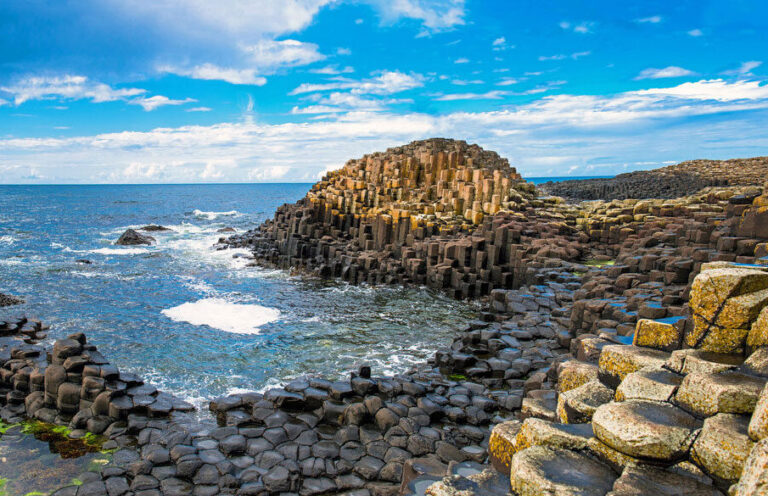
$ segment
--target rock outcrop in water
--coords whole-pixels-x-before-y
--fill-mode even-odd
[[[0,294],[0,307],[10,306],[19,304],[24,303],[24,300],[18,297],[1,293]]]
[[[127,246],[136,245],[150,245],[154,243],[155,239],[151,236],[139,233],[132,229],[128,229],[123,233],[115,243],[117,245],[123,245]]]
[[[593,200],[664,198],[675,198],[693,194],[706,187],[714,186],[761,185],[768,174],[768,157],[745,158],[719,161],[705,160],[695,160],[648,171],[640,171],[622,174],[612,178],[602,178],[556,182],[550,182],[540,185],[540,189],[547,193],[572,199]]]

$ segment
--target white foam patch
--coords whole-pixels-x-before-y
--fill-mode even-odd
[[[2,235],[4,236],[0,236],[0,244],[4,244],[9,245],[14,244],[16,240],[13,236],[9,235]]]
[[[214,220],[221,216],[235,216],[239,215],[239,212],[235,210],[225,212],[203,211],[198,209],[194,209],[192,213],[197,217],[202,218],[209,220]]]
[[[146,253],[150,251],[146,248],[98,248],[100,249],[88,250],[88,253],[100,254],[105,255],[134,255]],[[77,250],[71,250],[75,252],[80,252]]]
[[[227,332],[242,334],[257,334],[261,326],[277,320],[280,316],[279,310],[255,304],[244,304],[234,303],[218,298],[206,298],[194,302],[190,302],[171,308],[162,310],[162,314],[177,322],[185,322],[199,326],[204,325]]]

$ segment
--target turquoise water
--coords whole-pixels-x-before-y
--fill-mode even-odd
[[[145,377],[160,387],[199,404],[214,396],[243,390],[260,389],[303,373],[341,374],[362,360],[374,364],[374,373],[402,371],[429,356],[437,345],[448,344],[456,329],[475,315],[475,308],[424,289],[354,287],[343,284],[290,277],[286,272],[247,267],[244,258],[232,258],[239,252],[210,250],[224,226],[246,231],[272,215],[281,203],[297,201],[311,187],[307,184],[266,184],[258,185],[48,186],[0,186],[0,291],[25,297],[25,305],[0,309],[0,316],[25,312],[52,324],[52,338],[83,330],[114,364]],[[112,244],[126,228],[158,223],[173,230],[166,233],[149,233],[157,239],[153,246],[121,247]]]

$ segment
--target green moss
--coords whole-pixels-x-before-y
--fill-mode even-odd
[[[463,381],[467,380],[467,377],[465,375],[459,374],[451,374],[447,377],[451,380],[454,381]]]
[[[613,260],[599,260],[593,259],[595,260],[590,260],[585,262],[584,265],[592,267],[600,267],[611,266],[615,265],[615,261]]]
[[[587,272],[579,271],[575,271],[571,273],[576,277],[583,277],[586,273]]]

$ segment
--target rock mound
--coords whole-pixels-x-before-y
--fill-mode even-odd
[[[616,199],[675,198],[693,194],[707,187],[713,186],[758,185],[762,184],[768,172],[768,157],[754,157],[756,158],[721,160],[695,160],[648,171],[639,171],[619,175],[614,178],[577,180],[558,182],[550,182],[540,185],[540,189],[550,194],[576,199],[589,200],[612,200]]]
[[[122,245],[126,246],[135,245],[150,245],[154,243],[155,239],[151,236],[141,234],[131,228],[125,231],[115,243],[117,245]]]
[[[24,303],[23,299],[11,295],[7,295],[0,292],[0,307],[15,305],[19,304]]]

